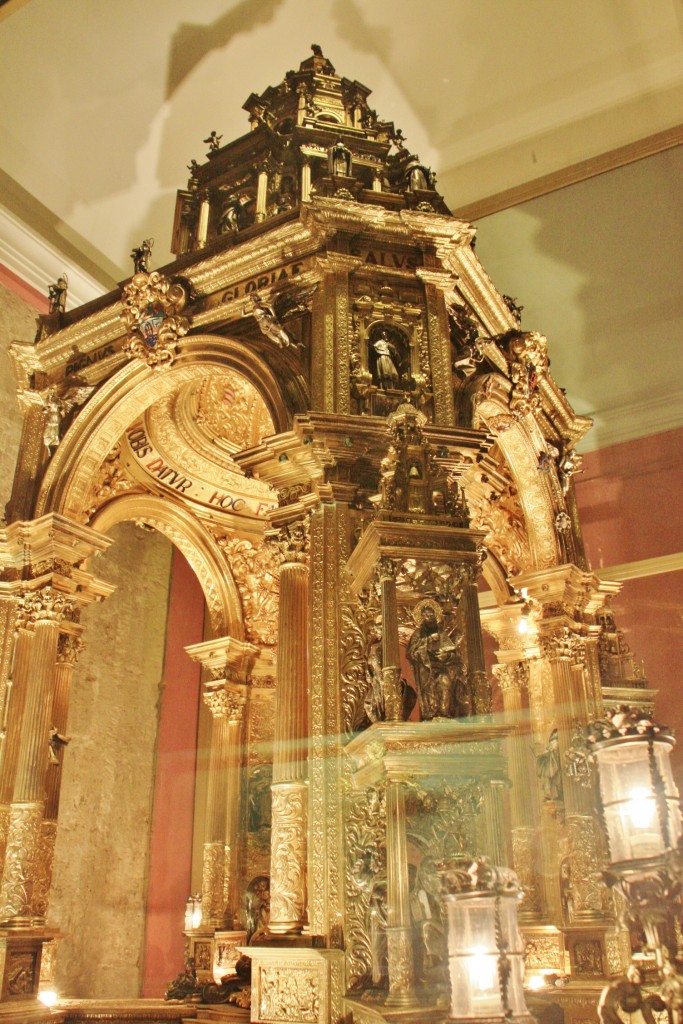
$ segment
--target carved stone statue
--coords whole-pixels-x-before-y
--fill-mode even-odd
[[[440,611],[436,602],[426,598],[415,607],[415,617],[418,624],[408,643],[407,655],[414,672],[421,717],[424,721],[440,717],[458,717],[470,715],[471,711],[467,690],[463,660],[459,650],[463,637],[455,630],[448,632],[439,621]]]
[[[397,389],[399,385],[399,374],[398,367],[400,359],[397,349],[389,339],[386,331],[382,330],[379,336],[373,343],[373,347],[376,357],[376,371],[379,387],[383,389]]]
[[[336,143],[329,151],[329,169],[331,175],[336,176],[349,177],[351,166],[351,154],[349,150],[339,138]]]

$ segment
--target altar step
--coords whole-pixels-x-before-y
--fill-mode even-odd
[[[250,1009],[242,1008],[229,1004],[224,1005],[204,1006],[199,1005],[196,1009],[196,1016],[182,1018],[182,1024],[239,1024],[247,1024],[250,1020]]]

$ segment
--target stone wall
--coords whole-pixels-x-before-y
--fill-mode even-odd
[[[167,608],[173,548],[161,535],[124,523],[110,532],[115,541],[109,551],[92,566],[98,576],[116,584],[118,588],[105,603],[88,608],[84,616],[86,648],[76,666],[67,732],[71,742],[65,752],[59,823],[49,921],[67,934],[58,951],[56,985],[62,996],[86,998],[130,998],[140,996],[142,978],[154,780],[166,634]]]
[[[0,447],[0,516],[10,496],[15,466],[19,449],[22,418],[16,394],[15,376],[9,355],[9,346],[14,340],[25,341],[33,340],[36,332],[36,310],[0,282],[0,422],[2,426],[2,443]]]

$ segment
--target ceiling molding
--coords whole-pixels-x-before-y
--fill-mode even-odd
[[[594,410],[588,413],[594,421],[594,425],[577,447],[580,452],[585,453],[628,441],[680,428],[683,424],[683,389],[667,394],[657,393],[650,398],[642,401],[621,404],[613,407]]]
[[[459,218],[474,222],[493,214],[604,173],[683,144],[683,123],[647,137],[582,161],[470,203],[455,210]]]
[[[0,205],[0,261],[14,274],[41,294],[47,296],[49,287],[66,271],[68,281],[67,308],[75,308],[106,293],[107,289],[61,252],[6,209]]]
[[[683,570],[683,551],[671,554],[622,564],[602,569],[596,570],[596,575],[602,580],[620,582],[647,577],[660,574]]]

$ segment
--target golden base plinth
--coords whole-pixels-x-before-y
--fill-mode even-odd
[[[342,1015],[341,1000],[338,995],[342,971],[343,952],[338,950],[321,950],[312,948],[308,946],[251,946],[242,951],[252,959],[251,1021],[255,1024],[263,1024],[275,1020],[285,1020],[292,1024],[326,1024],[330,1020],[340,1019]]]

